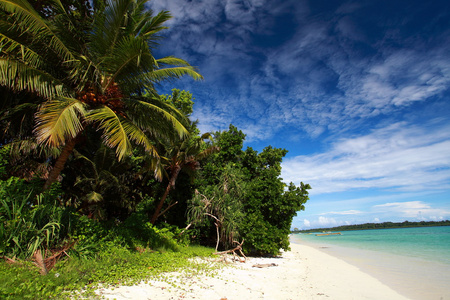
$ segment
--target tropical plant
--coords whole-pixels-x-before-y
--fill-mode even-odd
[[[188,75],[196,79],[203,78],[186,61],[174,57],[154,58],[151,50],[158,45],[160,31],[166,28],[162,25],[171,17],[166,10],[155,15],[145,7],[147,0],[111,0],[94,2],[94,7],[85,18],[79,18],[80,12],[76,6],[65,5],[59,0],[49,1],[44,11],[36,11],[28,0],[0,0],[1,18],[0,25],[0,84],[14,91],[27,91],[38,95],[43,101],[37,113],[34,133],[38,144],[62,149],[44,186],[45,190],[56,180],[82,134],[90,125],[102,132],[102,139],[107,146],[115,149],[119,160],[130,153],[133,143],[140,145],[151,155],[158,156],[151,139],[167,135],[175,130],[181,137],[187,133],[183,125],[184,117],[176,109],[160,100],[153,87],[158,82]],[[146,94],[155,96],[142,97]]]
[[[150,222],[154,225],[160,214],[161,210],[171,189],[174,189],[176,181],[182,169],[192,172],[196,170],[200,167],[199,161],[215,152],[216,152],[220,149],[216,146],[212,145],[206,146],[204,141],[211,138],[210,133],[206,133],[201,136],[192,135],[178,139],[167,140],[165,147],[165,154],[162,158],[159,166],[169,178],[168,184],[154,212]],[[195,124],[191,124],[191,131],[195,130]]]
[[[204,188],[203,194],[196,190],[195,196],[190,200],[188,212],[188,229],[193,225],[200,224],[208,219],[213,221],[216,231],[216,252],[221,242],[224,247],[230,247],[236,239],[240,237],[240,225],[244,216],[242,201],[245,191],[244,183],[241,172],[228,165],[219,179],[219,184],[210,186]]]
[[[45,254],[46,251],[52,248],[62,241],[68,232],[70,225],[70,219],[68,216],[71,210],[56,204],[57,198],[49,192],[42,194],[36,194],[31,187],[24,181],[18,178],[12,177],[5,181],[0,181],[0,254],[5,256],[21,258],[28,258],[40,251]]]
[[[117,161],[113,151],[104,145],[100,145],[99,147],[90,158],[75,150],[73,163],[69,167],[67,171],[71,181],[67,188],[70,195],[72,204],[76,207],[84,214],[96,219],[106,219],[108,211],[123,210],[126,216],[132,209],[132,204],[128,199],[128,187],[123,180],[128,168],[127,160]],[[114,217],[118,217],[117,213]]]

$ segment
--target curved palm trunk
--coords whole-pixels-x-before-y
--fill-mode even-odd
[[[177,166],[173,171],[170,178],[169,183],[152,217],[150,223],[155,224],[164,203],[171,189],[171,188],[175,186],[175,182],[181,170],[181,166]]]
[[[73,138],[67,142],[63,149],[54,166],[50,172],[47,180],[44,185],[43,189],[44,191],[49,189],[52,183],[54,183],[57,179],[64,167],[66,163],[76,144],[76,138]]]

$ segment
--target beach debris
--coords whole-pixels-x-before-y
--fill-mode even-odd
[[[269,267],[278,266],[277,264],[273,263],[270,263],[266,264],[256,264],[251,267],[262,268]]]
[[[244,242],[244,238],[241,243],[240,243],[236,241],[232,241],[238,245],[234,248],[229,250],[213,253],[216,255],[222,255],[223,257],[223,261],[226,262],[227,262],[226,257],[227,254],[232,253],[234,259],[240,262],[245,262],[247,258],[246,257],[244,253],[242,251],[242,246]],[[243,260],[241,260],[241,257],[235,253],[238,251],[242,256]]]

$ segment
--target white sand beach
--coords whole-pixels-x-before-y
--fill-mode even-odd
[[[234,300],[271,299],[290,300],[305,299],[334,299],[357,300],[364,299],[385,300],[408,299],[356,267],[330,255],[308,246],[296,244],[291,244],[292,251],[284,252],[280,258],[248,258],[247,262],[229,264],[214,277],[204,276],[192,276],[176,274],[167,274],[168,281],[172,280],[175,284],[170,284],[165,281],[150,280],[146,283],[142,282],[138,285],[132,286],[122,286],[111,289],[102,288],[96,292],[107,299],[140,299],[163,300],[193,299],[204,300]],[[257,268],[256,264],[276,264],[276,266]]]

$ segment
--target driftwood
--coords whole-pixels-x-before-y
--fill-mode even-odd
[[[251,267],[263,268],[266,267],[278,266],[277,264],[273,263],[269,263],[267,264],[256,264]]]
[[[239,261],[239,262],[245,262],[247,258],[246,257],[242,250],[242,245],[244,242],[244,240],[243,239],[241,243],[234,241],[232,242],[237,244],[238,245],[234,248],[229,250],[219,252],[215,252],[214,254],[219,255],[224,255],[223,260],[226,261],[225,259],[225,255],[231,253],[233,254],[234,259]],[[236,250],[237,251],[241,254],[244,259],[243,261],[241,261],[241,260],[240,256],[236,254]]]

